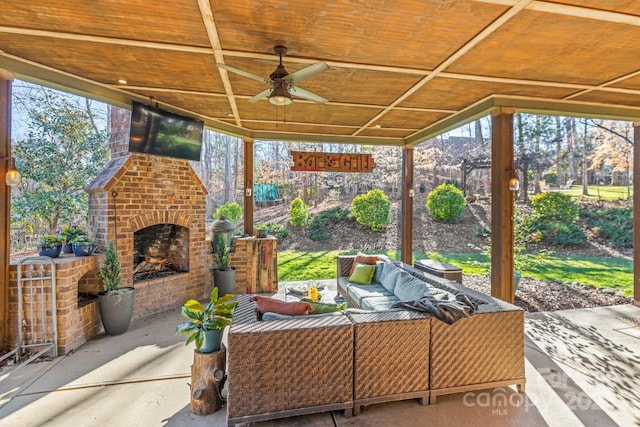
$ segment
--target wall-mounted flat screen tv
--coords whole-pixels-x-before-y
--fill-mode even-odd
[[[203,129],[203,121],[172,113],[133,101],[132,108],[129,144],[129,151],[199,161],[201,152]]]

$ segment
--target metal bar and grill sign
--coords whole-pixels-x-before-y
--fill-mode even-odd
[[[349,154],[333,153],[311,152],[291,151],[293,164],[289,170],[294,171],[338,172],[372,172],[376,165],[372,154]]]

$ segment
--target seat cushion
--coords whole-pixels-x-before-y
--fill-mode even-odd
[[[389,262],[384,264],[382,271],[381,271],[379,283],[381,283],[386,289],[392,293],[395,293],[395,288],[400,276],[403,272],[403,270],[392,263]]]
[[[361,308],[362,304],[362,298],[368,297],[385,296],[392,296],[394,295],[382,286],[383,285],[375,284],[367,285],[351,284],[348,289],[348,294]]]
[[[381,311],[382,310],[390,309],[392,304],[393,304],[399,300],[396,296],[383,296],[381,297],[371,297],[363,298],[362,303],[362,309]]]
[[[398,278],[394,290],[394,294],[402,301],[414,301],[424,296],[428,290],[427,284],[423,281],[413,276],[409,272],[402,271]]]

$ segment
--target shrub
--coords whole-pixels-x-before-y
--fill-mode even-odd
[[[354,198],[351,205],[352,209],[352,215],[358,223],[368,227],[373,231],[380,231],[390,223],[390,211],[391,203],[388,198],[382,190],[376,189],[370,191],[364,195],[360,195]]]
[[[309,206],[304,203],[302,199],[296,197],[290,204],[290,224],[293,226],[305,226],[308,221],[308,214]]]
[[[312,241],[325,242],[330,241],[331,235],[327,229],[328,224],[348,217],[350,213],[348,210],[337,207],[322,212],[311,220],[308,230],[307,235]]]
[[[561,246],[574,245],[579,245],[584,243],[586,239],[584,231],[579,227],[575,224],[565,224],[557,222],[554,225],[553,236],[553,240],[554,244]]]
[[[228,202],[218,208],[215,212],[215,219],[219,218],[222,214],[228,221],[234,222],[238,220],[243,214],[243,208],[238,203],[232,202]]]
[[[578,206],[572,199],[570,195],[558,192],[546,192],[535,195],[531,200],[531,205],[538,220],[543,221],[557,221],[566,224],[573,224],[579,219],[579,210]]]
[[[630,205],[625,207],[597,208],[584,209],[581,213],[589,222],[595,226],[591,229],[596,233],[601,237],[610,241],[611,246],[621,248],[631,248],[633,245],[633,234],[629,231],[633,229],[633,210]]]
[[[466,201],[461,191],[452,184],[443,183],[437,187],[428,194],[426,206],[435,221],[450,223],[455,223],[462,214],[466,205]]]

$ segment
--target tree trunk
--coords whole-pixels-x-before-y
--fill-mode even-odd
[[[223,199],[224,203],[230,202],[232,199],[231,194],[232,190],[231,175],[231,137],[225,135],[224,139],[225,145],[225,152],[224,175],[224,194]]]
[[[588,186],[588,146],[587,142],[588,138],[587,131],[587,122],[585,118],[584,123],[584,132],[583,151],[582,174],[582,193],[585,197],[589,195]]]
[[[556,170],[557,180],[556,184],[559,185],[562,180],[562,128],[561,124],[560,117],[556,116]]]
[[[225,374],[226,351],[224,346],[218,351],[207,353],[201,353],[195,349],[194,354],[194,362],[191,368],[191,392],[190,409],[192,413],[199,415],[207,415],[215,412],[224,405],[224,401],[221,397],[218,392],[222,387]]]
[[[567,133],[568,137],[567,139],[568,169],[569,175],[566,181],[571,180],[577,180],[576,159],[576,139],[577,134],[576,129],[575,118],[569,118],[567,122]]]

